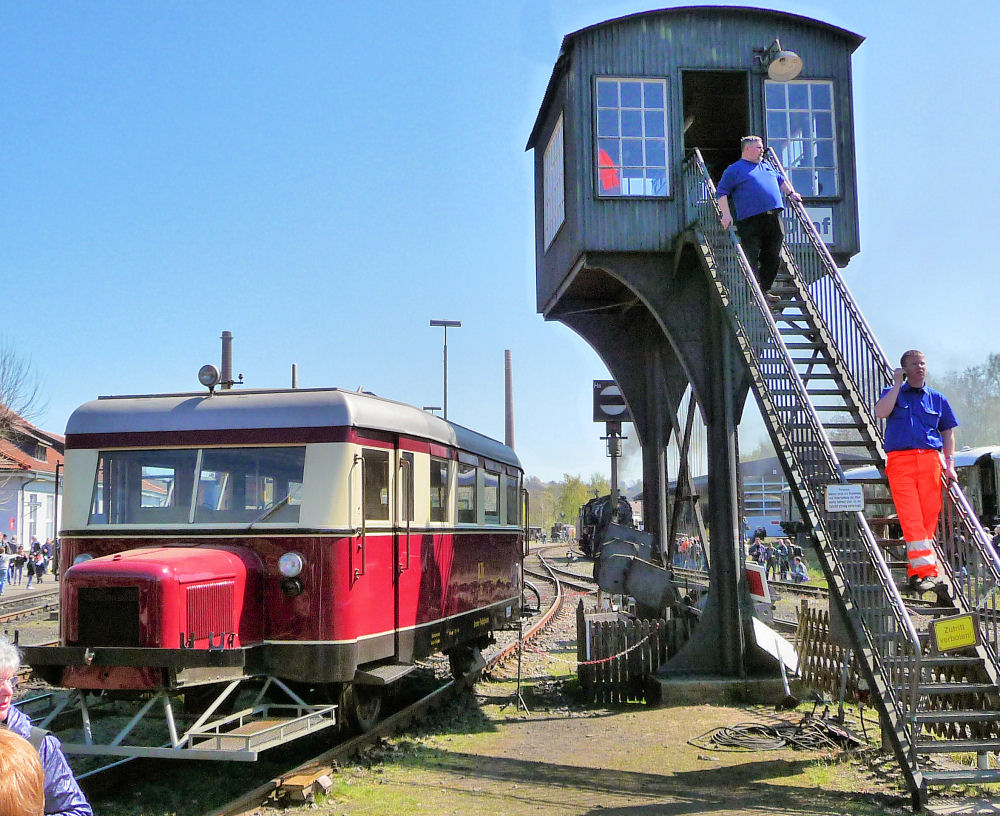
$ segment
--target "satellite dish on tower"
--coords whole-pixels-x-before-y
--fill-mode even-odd
[[[803,67],[803,62],[800,56],[796,53],[792,51],[782,50],[777,53],[771,62],[767,65],[767,71],[769,78],[776,81],[787,82],[797,77],[800,73]]]

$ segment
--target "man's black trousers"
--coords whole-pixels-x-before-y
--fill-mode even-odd
[[[773,210],[735,222],[742,246],[750,264],[757,276],[763,292],[769,291],[777,275],[780,264],[780,252],[784,239],[784,232],[780,210]]]

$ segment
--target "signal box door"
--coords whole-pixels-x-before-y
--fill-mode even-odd
[[[683,120],[685,153],[696,148],[700,148],[713,181],[717,184],[726,167],[740,158],[739,142],[742,137],[750,134],[750,103],[748,91],[748,74],[744,71],[706,71],[682,71]]]

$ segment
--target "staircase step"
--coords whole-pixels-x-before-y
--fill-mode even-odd
[[[809,388],[807,385],[806,390],[807,394],[813,396],[844,396],[846,392],[838,389],[825,389]],[[773,395],[796,395],[800,392],[796,389],[784,388],[770,390]],[[845,411],[850,409],[839,406],[833,406],[831,410]],[[813,406],[819,411],[821,406]]]
[[[918,711],[915,715],[915,722],[919,724],[966,723],[1000,720],[1000,710],[975,710],[929,711]]]
[[[958,609],[953,606],[935,606],[923,604],[919,602],[911,600],[904,596],[904,604],[911,613],[925,617],[929,617],[946,616],[958,614]]]
[[[969,753],[992,752],[1000,750],[1000,739],[986,739],[982,740],[965,739],[961,740],[916,740],[915,749],[920,754],[939,753]]]
[[[859,414],[861,409],[856,406],[844,405],[814,405],[813,409],[818,412],[833,412],[852,413]],[[842,392],[837,391],[835,395],[840,395]]]
[[[864,447],[874,451],[874,444],[867,443],[863,440],[830,440],[831,447]]]
[[[785,343],[786,348],[790,350],[811,349],[820,349],[825,348],[825,344],[821,341],[817,340],[811,341],[802,341]]]
[[[982,783],[1000,781],[1000,769],[963,769],[959,770],[926,771],[921,775],[928,785],[944,785],[958,783],[980,782]]]
[[[924,695],[928,695],[941,696],[945,695],[969,693],[984,693],[997,692],[997,688],[995,684],[989,683],[971,683],[963,682],[947,683],[935,682],[933,683],[921,683],[919,686],[919,692]]]
[[[922,657],[921,663],[924,668],[952,668],[969,667],[981,665],[981,659],[973,656],[941,655],[934,654],[932,655],[926,655]]]

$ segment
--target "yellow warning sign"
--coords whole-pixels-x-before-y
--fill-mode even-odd
[[[933,631],[935,645],[938,651],[946,651],[976,646],[978,642],[978,630],[973,613],[969,613],[936,620],[930,625]]]

